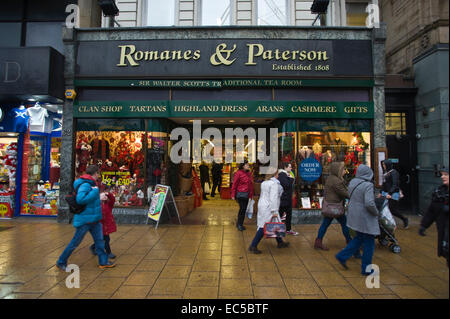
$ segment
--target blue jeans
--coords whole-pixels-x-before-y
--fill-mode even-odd
[[[352,239],[350,235],[349,230],[346,224],[346,217],[347,216],[343,215],[335,219],[340,223],[342,230],[342,232],[346,239],[346,242],[349,243]],[[333,218],[325,217],[324,217],[321,225],[319,229],[317,238],[322,239],[323,239],[328,228],[332,222]]]
[[[375,236],[373,235],[357,232],[356,233],[357,235],[349,242],[347,246],[336,255],[336,258],[342,262],[345,262],[361,248],[363,249],[361,271],[362,274],[366,274],[366,267],[371,264],[372,264],[372,260],[374,252],[375,246]]]
[[[258,228],[258,229],[253,240],[251,244],[251,247],[257,247],[257,246],[261,240],[264,236],[264,228]],[[282,241],[282,239],[278,237],[276,237],[277,243],[281,243]]]
[[[57,264],[63,266],[67,266],[68,259],[74,250],[79,246],[87,232],[90,232],[94,241],[96,252],[99,259],[99,265],[105,265],[108,261],[108,257],[105,252],[104,240],[103,239],[102,225],[99,221],[94,223],[90,223],[77,227],[74,235],[71,241],[63,252],[58,259]]]

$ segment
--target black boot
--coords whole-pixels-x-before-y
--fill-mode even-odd
[[[257,247],[250,246],[248,249],[250,253],[251,252],[255,254],[259,254],[263,253],[261,251],[257,249]]]

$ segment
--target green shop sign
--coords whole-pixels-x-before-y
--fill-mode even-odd
[[[369,79],[363,80],[337,79],[234,79],[212,80],[169,80],[165,79],[157,80],[118,80],[114,79],[94,80],[80,80],[75,80],[75,86],[80,87],[131,87],[140,88],[144,87],[149,88],[188,88],[213,89],[239,87],[374,87],[374,81]]]
[[[162,100],[160,101],[126,101],[96,102],[92,101],[86,102],[79,101],[75,102],[73,116],[79,118],[168,118],[172,117],[189,118],[218,118],[222,117],[247,118],[337,118],[344,119],[348,118],[369,119],[374,117],[374,107],[373,102],[316,102],[294,101],[207,101],[178,100],[174,101]]]

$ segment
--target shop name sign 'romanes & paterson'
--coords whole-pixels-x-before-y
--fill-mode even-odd
[[[374,114],[373,102],[315,102],[293,101],[183,101],[176,100],[169,101],[150,101],[92,102],[77,102],[74,106],[74,117],[83,118],[129,118],[152,117],[168,118],[173,117],[189,117],[197,118],[214,116],[215,117],[241,117],[292,118],[339,118],[346,119],[350,118],[363,119],[368,119],[373,118]]]
[[[186,76],[212,76],[216,77],[229,76],[282,76],[303,75],[311,77],[318,76],[365,76],[369,77],[373,75],[371,40],[311,40],[233,39],[187,39],[185,40],[135,40],[113,41],[83,41],[79,42],[77,58],[77,77],[131,77],[135,78],[161,76],[167,77]]]

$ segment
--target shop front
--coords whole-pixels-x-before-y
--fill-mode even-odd
[[[156,184],[170,185],[176,196],[198,197],[202,190],[211,193],[213,184],[211,155],[215,162],[223,164],[219,195],[222,200],[230,200],[230,188],[240,157],[248,160],[252,167],[255,185],[263,180],[259,167],[288,161],[293,164],[296,181],[295,207],[300,215],[309,215],[320,210],[324,184],[332,161],[345,161],[349,179],[361,163],[374,167],[374,148],[383,146],[383,132],[380,123],[384,123],[383,84],[378,76],[382,74],[379,64],[374,62],[384,41],[377,39],[375,29],[328,30],[312,29],[307,32],[288,28],[284,39],[270,39],[257,29],[249,29],[251,36],[241,39],[235,29],[214,29],[215,38],[201,39],[201,30],[182,29],[177,33],[162,29],[157,40],[153,29],[140,30],[147,36],[147,40],[126,29],[116,30],[121,40],[109,40],[109,30],[80,30],[65,42],[70,59],[77,65],[72,74],[73,85],[67,86],[77,92],[77,100],[65,102],[61,160],[61,192],[70,192],[74,178],[82,174],[88,164],[98,164],[101,174],[101,188],[110,189],[116,196],[115,215],[119,222],[145,223],[149,199]],[[176,128],[187,133],[187,163],[179,163],[172,158],[172,149],[182,142],[181,136],[175,137]],[[237,139],[226,135],[230,129],[235,133],[242,129],[245,133],[241,148]],[[68,210],[61,201],[58,215],[61,222],[68,219]],[[203,163],[209,173],[207,186],[199,182]],[[276,163],[261,161],[260,154],[265,153],[264,159],[270,158],[270,151],[276,151]],[[311,174],[310,164],[320,166],[320,173]],[[273,146],[273,131],[277,145]],[[195,207],[202,204],[196,199]],[[76,44],[77,50],[70,50]]]
[[[0,106],[1,110],[0,127],[0,218],[11,218],[15,216],[57,216],[59,193],[59,157],[61,145],[61,133],[63,86],[63,56],[50,47],[40,48],[0,48]],[[36,59],[41,62],[36,64]]]

